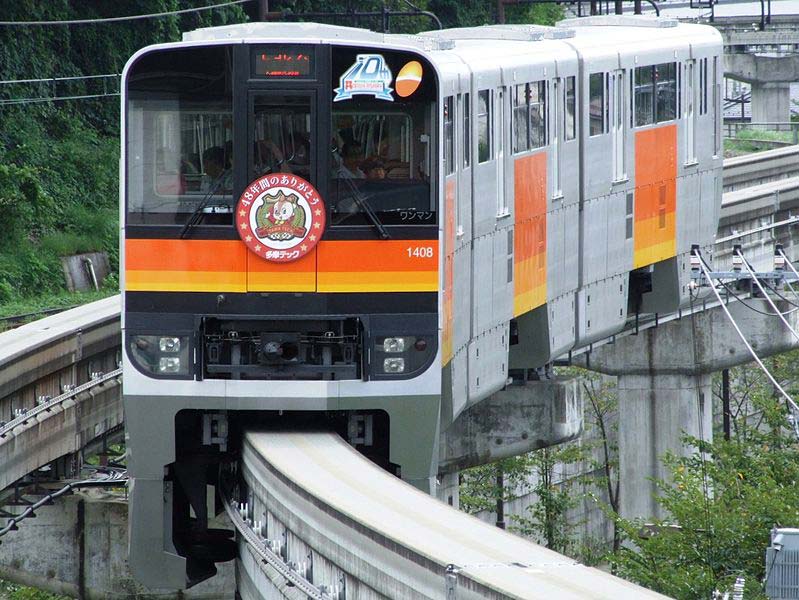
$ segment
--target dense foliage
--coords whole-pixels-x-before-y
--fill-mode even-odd
[[[16,83],[12,81],[120,73],[129,57],[141,47],[158,42],[178,40],[182,30],[246,20],[246,14],[236,6],[190,14],[124,22],[100,24],[37,26],[0,26],[0,196],[0,305],[65,289],[59,256],[100,249],[109,253],[114,270],[118,253],[118,197],[119,115],[118,78]],[[3,3],[0,14],[3,21],[55,21],[156,13],[186,8],[187,3],[176,0],[122,0],[115,2],[80,0],[19,1]],[[52,101],[48,99],[92,95],[101,97]],[[213,0],[195,0],[190,6],[214,5]]]

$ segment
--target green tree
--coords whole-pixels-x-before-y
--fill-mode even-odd
[[[515,517],[513,529],[525,536],[542,540],[549,549],[574,556],[576,548],[574,529],[577,524],[569,518],[569,511],[577,506],[579,499],[579,491],[574,491],[583,481],[579,474],[570,476],[566,471],[570,465],[581,463],[584,456],[582,449],[578,444],[566,444],[559,446],[545,448],[530,453],[528,458],[534,483],[529,488],[535,495],[536,501],[527,507],[524,515]]]
[[[762,597],[761,581],[765,575],[764,551],[768,543],[770,529],[775,526],[798,526],[799,515],[799,448],[793,428],[787,427],[787,408],[766,388],[750,395],[753,409],[763,415],[757,427],[743,415],[737,421],[738,436],[729,441],[717,438],[712,444],[686,437],[685,443],[698,449],[693,455],[684,458],[669,454],[663,458],[673,477],[673,482],[658,481],[659,502],[669,517],[645,528],[642,520],[630,521],[619,519],[619,524],[629,543],[618,551],[613,560],[621,576],[673,597],[684,600],[707,597],[716,589],[729,589],[737,576],[745,576],[747,598]],[[649,535],[640,536],[642,529],[649,531]]]

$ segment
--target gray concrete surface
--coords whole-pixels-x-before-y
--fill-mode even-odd
[[[439,473],[444,474],[475,466],[486,464],[505,458],[575,439],[582,430],[583,407],[581,392],[576,379],[559,379],[548,381],[529,381],[522,385],[512,385],[464,411],[441,436],[439,463]]]
[[[123,498],[108,499],[98,502],[96,494],[91,497],[76,495],[60,499],[53,505],[38,510],[36,518],[23,521],[18,530],[3,537],[0,547],[0,578],[60,594],[92,600],[164,599],[177,598],[212,600],[227,600],[235,597],[234,567],[232,562],[219,565],[219,574],[212,579],[182,592],[171,590],[149,590],[136,583],[130,574],[127,562],[127,505]]]
[[[776,56],[751,53],[724,53],[724,68],[726,77],[750,83],[752,87],[752,110],[751,117],[753,122],[783,122],[790,121],[791,109],[790,84],[799,80],[799,54]]]
[[[105,252],[95,252],[61,257],[61,262],[67,287],[71,291],[99,289],[103,282],[110,272],[109,258]]]

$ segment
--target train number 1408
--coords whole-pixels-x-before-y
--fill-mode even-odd
[[[429,246],[420,246],[412,247],[410,246],[406,248],[407,254],[409,258],[432,258],[434,255],[434,251],[433,247]]]

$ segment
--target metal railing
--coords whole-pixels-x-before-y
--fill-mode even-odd
[[[114,378],[122,376],[122,369],[119,368],[106,374],[103,374],[81,385],[75,387],[32,408],[25,411],[18,416],[4,424],[0,425],[0,443],[17,426],[26,424],[31,419],[44,412],[51,412],[54,407],[98,385],[100,385]]]

